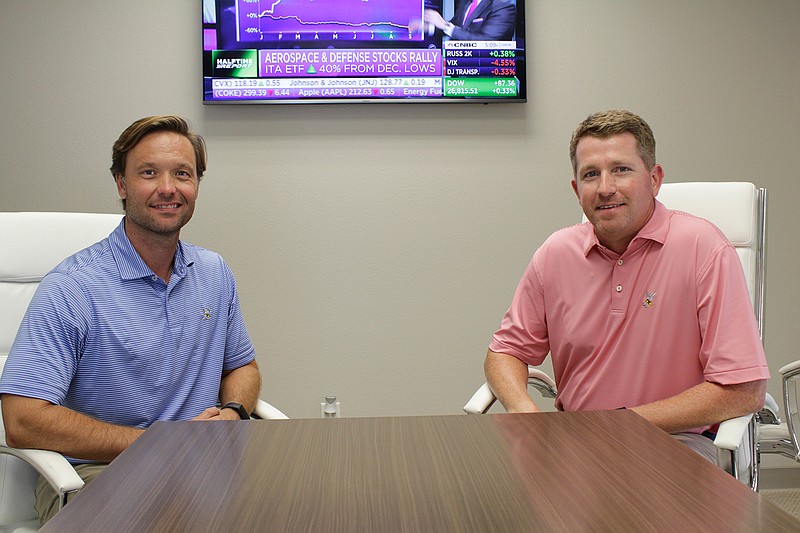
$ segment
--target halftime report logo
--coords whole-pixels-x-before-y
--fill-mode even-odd
[[[257,50],[250,49],[246,50],[214,50],[212,53],[213,71],[213,75],[221,77],[252,78],[258,77],[257,56]]]

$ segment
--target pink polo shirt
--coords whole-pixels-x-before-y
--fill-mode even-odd
[[[698,217],[667,209],[657,201],[654,214],[621,256],[600,245],[589,222],[555,232],[535,253],[520,282],[511,305],[490,344],[491,351],[513,355],[529,365],[539,365],[550,352],[559,393],[556,406],[566,411],[608,409],[639,405],[670,397],[705,381],[726,385],[770,378],[740,260],[734,248],[714,225]]]

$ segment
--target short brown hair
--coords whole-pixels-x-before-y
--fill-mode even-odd
[[[573,169],[573,174],[577,176],[576,148],[581,138],[591,136],[603,138],[626,132],[633,134],[636,139],[639,154],[648,169],[652,169],[656,162],[655,152],[656,144],[652,130],[645,120],[630,111],[613,109],[606,111],[594,113],[581,122],[572,134],[570,145],[570,157]]]
[[[112,164],[110,168],[112,175],[116,180],[117,174],[124,174],[125,165],[127,153],[135,147],[143,137],[151,133],[164,131],[177,133],[187,138],[193,146],[196,159],[196,167],[198,182],[206,170],[206,150],[205,143],[202,137],[191,130],[187,121],[181,117],[172,115],[152,116],[139,119],[132,124],[122,133],[114,144],[112,150]]]

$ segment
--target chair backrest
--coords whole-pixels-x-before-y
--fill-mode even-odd
[[[756,187],[750,182],[687,182],[685,183],[663,183],[658,198],[667,208],[686,212],[711,221],[723,232],[736,249],[741,261],[747,281],[759,328],[759,332],[763,340],[763,322],[765,287],[766,253],[766,217],[767,195],[766,189]]]
[[[46,273],[68,256],[108,236],[119,223],[123,215],[115,214],[37,212],[2,212],[0,216],[0,355],[7,354],[14,339],[21,320],[40,281]]]
[[[0,372],[4,364],[22,318],[39,283],[46,273],[68,256],[108,236],[120,222],[122,214],[65,213],[47,212],[2,212],[0,216]],[[0,524],[7,524],[33,517],[33,487],[36,477],[36,473],[16,457],[3,454],[0,458]],[[5,436],[0,415],[0,444],[5,445]]]

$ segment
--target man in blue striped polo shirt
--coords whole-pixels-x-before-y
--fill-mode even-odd
[[[247,418],[257,402],[261,377],[255,359],[255,352],[243,320],[233,273],[218,254],[179,240],[180,229],[191,219],[206,163],[205,143],[180,116],[158,116],[138,120],[125,130],[114,145],[111,170],[126,216],[107,238],[71,256],[45,276],[28,309],[6,363],[0,387],[7,442],[13,447],[55,450],[69,457],[82,477],[89,480],[136,439],[152,423],[159,420],[230,420]],[[42,478],[37,487],[37,509],[44,523],[57,509],[57,495]]]

